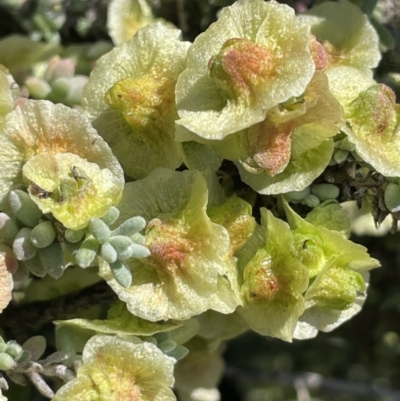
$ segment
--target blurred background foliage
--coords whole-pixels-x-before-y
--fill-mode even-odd
[[[331,333],[320,333],[315,339],[304,341],[295,341],[291,344],[257,335],[249,332],[228,343],[224,353],[226,368],[220,388],[223,401],[292,401],[362,401],[400,401],[400,234],[381,236],[353,236],[353,240],[368,247],[371,256],[381,261],[383,267],[372,271],[367,301],[361,313]],[[49,56],[57,54],[61,57],[76,57],[75,74],[89,75],[94,60],[112,48],[112,42],[107,30],[107,0],[0,0],[0,41],[14,34],[27,36],[46,47],[34,61],[48,60]],[[392,87],[400,97],[400,0],[351,0],[368,15],[380,35],[383,54],[382,60],[376,71],[375,79]],[[221,8],[232,4],[234,0],[147,0],[155,16],[167,19],[182,29],[184,39],[191,41],[215,20]],[[7,393],[9,400],[22,401],[39,401],[45,399],[30,387],[12,387]],[[299,12],[305,11],[314,4],[323,1],[301,0],[284,1]],[[19,66],[15,79],[20,83],[24,82],[24,72],[29,66]],[[7,48],[0,43],[0,63],[7,64]],[[52,338],[52,330],[47,330],[39,334]]]

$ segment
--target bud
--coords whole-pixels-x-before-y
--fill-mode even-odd
[[[334,153],[333,157],[336,163],[339,164],[343,162],[347,159],[349,155],[349,150],[339,149]]]
[[[114,230],[112,234],[114,235],[118,235],[131,236],[138,232],[142,230],[146,227],[146,222],[144,218],[140,216],[136,216],[131,218],[130,218],[121,224],[118,228]]]
[[[31,230],[30,228],[24,227],[18,233],[13,243],[13,251],[15,256],[18,260],[25,261],[30,259],[34,257],[37,251],[37,249],[30,240]]]
[[[313,185],[311,189],[311,193],[319,198],[320,201],[324,201],[332,199],[336,199],[339,195],[339,189],[336,185],[327,183],[322,183],[324,184],[319,184]]]
[[[0,370],[6,371],[12,369],[16,364],[16,363],[12,357],[7,353],[0,353]]]
[[[165,353],[168,353],[172,351],[176,348],[177,344],[175,341],[171,340],[166,340],[168,341],[160,342],[158,344],[158,348]]]
[[[77,264],[82,268],[86,268],[90,266],[96,257],[99,246],[98,241],[94,237],[90,236],[84,240],[76,254],[75,257]]]
[[[9,199],[10,205],[13,212],[16,217],[24,224],[28,227],[32,228],[36,226],[39,222],[40,218],[42,217],[42,213],[34,201],[30,197],[27,193],[21,190],[15,190],[10,192]]]
[[[311,208],[313,208],[319,205],[320,201],[318,197],[314,195],[311,194],[307,196],[301,201],[301,204],[303,204]]]
[[[150,250],[146,247],[142,245],[136,244],[132,244],[131,249],[132,249],[132,253],[131,257],[136,258],[138,259],[143,258],[150,256]]]
[[[61,59],[57,64],[54,69],[52,76],[52,80],[55,80],[62,77],[73,77],[75,72],[75,62],[71,59]]]
[[[171,351],[166,353],[168,356],[172,357],[178,361],[182,359],[187,355],[188,355],[189,351],[186,347],[179,345],[176,347]]]
[[[65,267],[64,257],[61,245],[58,241],[54,241],[54,242],[45,248],[39,249],[38,253],[43,266],[47,273],[52,277],[56,279],[60,278],[63,274]]]
[[[396,184],[392,183],[389,183],[386,188],[384,194],[384,199],[386,207],[388,208],[390,212],[395,213],[399,212],[400,210],[400,186]]]
[[[134,251],[133,246],[134,245],[130,238],[122,235],[118,235],[110,238],[109,242],[115,249],[117,253],[118,259],[123,260],[125,260],[131,257]]]
[[[59,77],[61,78],[56,79],[53,84],[52,86],[52,90],[48,97],[48,98],[52,100],[63,99],[67,96],[70,90],[70,84],[69,79],[64,77]]]
[[[293,203],[297,203],[304,199],[304,198],[310,194],[310,187],[306,187],[306,188],[300,191],[292,191],[285,194],[284,195],[285,197],[288,201]]]
[[[27,280],[26,279],[29,277],[29,270],[25,263],[25,262],[20,261],[18,264],[18,268],[16,272],[16,273],[13,274],[13,278],[14,282]]]
[[[19,229],[15,221],[9,217],[6,213],[5,213],[0,212],[0,240],[8,244],[12,244],[12,243],[16,236],[19,230]]]
[[[17,343],[16,341],[12,340],[7,343],[5,352],[7,353],[14,358],[18,357],[22,352],[22,346]]]
[[[132,282],[132,275],[130,270],[126,265],[125,263],[119,260],[115,262],[110,264],[110,267],[117,282],[121,285],[126,288],[130,287]]]
[[[105,222],[98,218],[91,218],[89,224],[89,229],[91,233],[96,239],[99,243],[99,244],[103,244],[109,240],[111,233],[109,228]]]
[[[139,233],[136,233],[131,236],[130,237],[133,243],[134,243],[138,244],[143,245],[145,241],[145,237]]]
[[[47,96],[51,91],[51,87],[48,82],[42,79],[35,77],[29,77],[25,82],[24,84],[28,90],[30,95],[34,98],[39,99],[45,99]]]
[[[27,269],[35,276],[42,278],[46,276],[47,272],[41,261],[41,260],[38,254],[36,252],[36,254],[32,259],[24,261],[23,264],[23,268]]]
[[[79,242],[83,238],[85,234],[85,230],[83,229],[80,230],[66,229],[64,233],[64,236],[67,241],[71,243],[75,243]]]
[[[118,209],[114,206],[111,206],[107,212],[101,219],[102,220],[109,226],[111,226],[118,218],[120,213]]]
[[[102,245],[100,255],[101,253],[101,257],[108,263],[112,263],[116,261],[118,257],[117,258],[117,253],[114,247],[108,242],[107,242]]]
[[[35,247],[40,248],[44,248],[51,244],[55,240],[56,236],[56,231],[52,222],[48,221],[45,221],[38,224],[31,232],[30,239]]]

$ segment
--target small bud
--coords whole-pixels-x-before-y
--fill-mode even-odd
[[[5,352],[14,358],[16,358],[21,354],[23,350],[21,345],[19,345],[16,341],[12,340],[7,343]]]
[[[100,254],[103,259],[108,263],[112,263],[116,261],[118,257],[117,258],[117,253],[114,247],[108,242],[106,242],[101,246],[101,250]]]
[[[45,99],[47,96],[51,91],[51,87],[48,82],[42,79],[35,77],[29,77],[25,82],[24,84],[28,90],[30,95],[34,98],[37,99]]]
[[[23,262],[23,267],[26,268],[35,276],[42,278],[46,276],[47,272],[44,266],[43,265],[41,260],[38,254],[36,252],[36,255],[31,259]]]
[[[84,240],[76,254],[75,257],[77,264],[82,268],[86,268],[90,266],[93,262],[96,256],[99,247],[99,243],[95,238],[90,236]]]
[[[343,162],[347,159],[349,155],[349,150],[339,149],[334,153],[333,157],[337,164],[339,164]]]
[[[158,348],[165,353],[166,353],[170,352],[176,348],[177,344],[175,341],[171,340],[166,340],[168,341],[160,342],[158,344]]]
[[[24,227],[18,233],[13,243],[13,250],[14,254],[17,259],[22,261],[26,261],[34,257],[38,249],[31,243],[30,239],[30,235],[32,230],[30,228]]]
[[[89,229],[91,233],[97,240],[100,244],[103,244],[109,240],[111,233],[109,228],[105,222],[98,218],[91,218],[89,224]]]
[[[289,200],[289,202],[297,203],[301,201],[303,199],[310,194],[310,187],[306,187],[306,188],[300,191],[292,191],[285,194],[285,198]]]
[[[31,360],[32,356],[30,352],[26,350],[23,350],[20,355],[16,358],[16,360],[18,363],[22,363],[27,362]]]
[[[107,212],[101,219],[102,220],[109,226],[111,226],[118,218],[120,213],[118,209],[114,206],[111,206]]]
[[[117,260],[117,261],[109,265],[117,282],[125,288],[129,288],[131,286],[132,280],[132,276],[131,272],[124,262]]]
[[[188,355],[189,351],[186,347],[179,345],[171,351],[167,353],[166,354],[171,357],[172,357],[178,361],[182,359],[187,355]]]
[[[18,264],[18,268],[16,272],[13,276],[14,283],[15,282],[22,281],[26,280],[29,276],[29,270],[25,262],[20,261]]]
[[[389,183],[386,188],[384,194],[384,199],[386,207],[388,208],[390,212],[395,213],[399,212],[400,210],[400,186],[396,184],[392,183]]]
[[[0,370],[6,371],[13,368],[16,364],[16,363],[12,357],[7,353],[0,353]]]
[[[125,260],[131,257],[133,253],[133,245],[134,245],[130,238],[122,235],[118,235],[110,238],[109,242],[115,249],[117,253],[118,259],[123,260]]]
[[[4,242],[11,245],[17,234],[18,233],[19,229],[15,221],[9,217],[6,213],[0,213],[0,241]]]
[[[145,342],[147,342],[157,346],[157,339],[152,336],[148,336],[150,337],[146,337],[142,340]]]
[[[40,248],[44,248],[51,244],[55,240],[56,236],[56,231],[52,222],[48,221],[44,221],[35,226],[31,232],[30,239],[35,247]]]
[[[146,222],[144,218],[140,216],[136,216],[131,218],[130,218],[124,222],[116,229],[112,233],[114,236],[119,235],[127,236],[131,236],[138,232],[142,230],[146,227]]]
[[[55,241],[45,248],[39,249],[38,253],[43,266],[47,273],[52,277],[56,279],[60,278],[63,274],[65,269],[65,265],[63,253],[60,242]]]
[[[301,201],[301,204],[303,204],[311,208],[313,208],[319,205],[320,201],[318,197],[314,195],[310,194]]]
[[[61,78],[56,79],[53,84],[52,86],[52,90],[48,97],[51,100],[64,99],[68,94],[70,90],[70,84],[69,79],[64,77],[59,77]]]
[[[57,64],[54,69],[52,76],[52,80],[54,80],[63,77],[73,77],[75,72],[75,62],[71,59],[61,59]]]
[[[139,259],[142,258],[148,257],[150,254],[150,250],[146,247],[142,245],[136,244],[132,244],[131,249],[132,249],[132,253],[131,257]]]
[[[64,236],[67,241],[71,243],[75,243],[79,242],[83,238],[85,234],[85,230],[83,229],[80,230],[66,229],[64,233]]]
[[[136,233],[131,236],[130,237],[133,243],[134,243],[138,244],[143,245],[145,241],[145,237],[139,233]]]
[[[324,201],[332,199],[336,199],[339,195],[339,189],[336,185],[327,183],[322,183],[324,184],[319,184],[313,185],[311,189],[311,193],[319,198],[320,201]]]
[[[39,222],[40,218],[42,217],[42,213],[36,204],[27,193],[21,190],[15,190],[10,192],[9,199],[10,205],[13,212],[16,217],[24,224],[28,227],[31,228],[35,227]]]

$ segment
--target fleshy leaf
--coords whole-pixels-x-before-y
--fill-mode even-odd
[[[82,359],[83,365],[78,371],[77,377],[60,388],[52,401],[88,401],[104,399],[115,400],[139,400],[172,401],[176,400],[171,388],[174,382],[173,371],[175,359],[168,357],[154,345],[149,343],[133,343],[114,337],[102,335],[96,335],[89,340],[84,349]]]
[[[168,322],[150,322],[133,315],[127,310],[125,302],[116,302],[111,308],[108,313],[108,318],[103,320],[73,319],[61,321],[54,321],[56,325],[61,327],[66,326],[78,327],[84,329],[93,331],[104,334],[113,334],[121,336],[125,335],[150,336],[159,332],[167,332],[179,327],[179,324]]]
[[[23,183],[28,187],[31,197],[45,213],[52,211],[67,227],[77,229],[85,227],[92,216],[101,217],[111,205],[118,202],[122,194],[124,180],[122,168],[108,146],[92,127],[84,115],[63,105],[44,101],[27,100],[23,102],[13,111],[6,115],[4,129],[4,133],[1,137],[2,157],[0,161],[1,175],[1,200],[5,197],[12,188]],[[57,169],[63,170],[61,176]]]
[[[287,341],[291,341],[299,316],[304,312],[304,302],[302,294],[306,289],[308,284],[308,270],[299,260],[295,246],[294,238],[287,224],[281,220],[274,217],[271,212],[265,209],[261,209],[262,222],[261,237],[264,237],[260,247],[260,234],[249,240],[245,247],[253,249],[253,257],[244,265],[243,276],[243,282],[241,289],[244,300],[244,306],[237,309],[251,329],[261,334],[279,338]],[[243,252],[249,252],[243,248]]]
[[[382,84],[372,86],[362,93],[347,107],[346,116],[352,128],[345,127],[344,131],[348,136],[350,142],[355,144],[357,153],[368,163],[370,163],[377,171],[386,176],[400,176],[400,167],[398,159],[398,155],[400,150],[400,105],[395,103],[395,95],[392,89]]]
[[[142,178],[159,166],[175,169],[182,163],[180,145],[174,141],[175,121],[178,117],[175,106],[175,82],[186,64],[186,53],[190,43],[179,41],[180,30],[167,28],[160,23],[153,23],[140,30],[129,42],[124,43],[99,59],[83,92],[82,102],[93,124],[110,146],[128,175],[136,178]]]
[[[223,226],[213,223],[206,214],[207,198],[206,182],[200,173],[196,171],[175,172],[167,169],[157,169],[146,178],[126,185],[124,195],[119,207],[121,213],[119,221],[123,221],[135,215],[142,215],[148,222],[144,245],[152,252],[149,257],[142,259],[131,259],[126,261],[132,273],[133,281],[129,288],[124,288],[115,281],[107,264],[100,262],[100,272],[122,301],[126,302],[130,312],[139,317],[152,321],[174,319],[183,320],[210,309],[225,313],[231,313],[239,303],[236,272],[234,261],[231,255],[229,235]]]
[[[328,60],[328,69],[330,66],[345,65],[355,67],[361,70],[366,71],[377,66],[381,56],[379,50],[379,38],[375,30],[367,18],[358,7],[347,1],[338,3],[332,2],[327,2],[318,5],[312,8],[305,14],[300,15],[299,18],[311,26],[311,31],[322,44],[327,54]]]
[[[116,46],[131,39],[138,30],[155,20],[150,7],[145,0],[113,0],[108,4],[107,21],[107,26],[110,36]]]
[[[203,33],[196,38],[188,53],[188,67],[179,77],[176,90],[178,112],[180,119],[177,123],[205,139],[221,139],[228,135],[248,127],[263,120],[268,109],[295,96],[302,95],[314,72],[314,65],[308,46],[310,35],[308,29],[295,16],[293,10],[285,5],[257,0],[240,0],[231,6],[223,9],[218,20]]]

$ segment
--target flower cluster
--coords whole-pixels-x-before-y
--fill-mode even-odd
[[[0,214],[1,310],[10,302],[13,284],[29,280],[29,276],[61,278],[82,267],[104,279],[119,298],[104,319],[74,319],[57,322],[57,347],[65,352],[71,380],[54,395],[54,401],[90,399],[173,400],[174,364],[177,390],[187,400],[198,387],[214,387],[222,370],[220,343],[249,329],[287,341],[316,337],[318,331],[331,331],[359,311],[366,296],[369,270],[380,265],[362,246],[349,241],[350,222],[338,201],[345,198],[345,185],[336,179],[351,164],[353,169],[344,177],[354,199],[370,203],[380,213],[400,219],[399,121],[400,109],[390,88],[373,80],[372,70],[380,60],[377,34],[367,18],[352,3],[324,3],[301,15],[276,1],[241,0],[222,10],[218,20],[191,43],[180,40],[180,31],[164,21],[155,21],[145,1],[112,1],[110,7],[109,29],[117,46],[97,60],[86,86],[74,74],[74,62],[53,57],[42,78],[29,78],[25,83],[32,96],[49,100],[20,99],[12,87],[13,79],[5,67],[0,69]],[[16,366],[6,347],[0,355],[0,370],[10,371]],[[208,360],[215,368],[203,377],[187,379],[187,370],[208,369]],[[135,24],[119,24],[125,13]],[[71,109],[82,97],[82,108]]]

